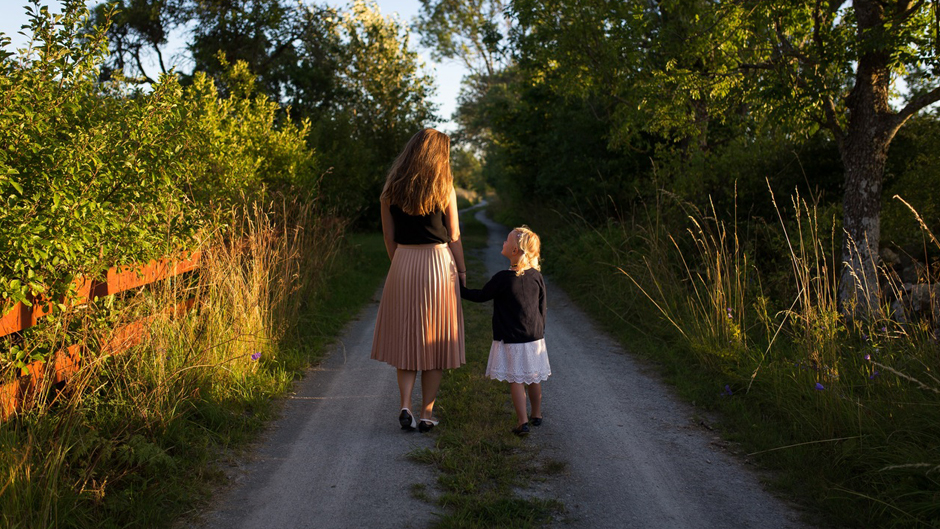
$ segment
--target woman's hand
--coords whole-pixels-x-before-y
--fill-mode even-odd
[[[460,282],[462,286],[466,287],[466,273],[465,271],[463,272],[458,272],[458,277]]]

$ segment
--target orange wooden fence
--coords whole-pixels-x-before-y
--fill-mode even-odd
[[[183,258],[166,258],[151,261],[142,267],[114,267],[108,270],[105,278],[100,280],[82,278],[76,279],[77,295],[67,301],[67,306],[77,306],[92,300],[143,286],[199,268],[202,255],[198,250]],[[49,360],[32,362],[26,368],[27,373],[14,381],[0,384],[0,421],[20,408],[26,398],[41,386],[46,377],[53,377],[53,382],[64,382],[80,368],[82,344],[78,344],[59,351]],[[32,307],[19,303],[0,318],[0,337],[19,332],[35,325],[39,319],[52,313],[52,302],[31,298]],[[149,324],[156,316],[150,316],[115,329],[110,339],[102,348],[102,354],[115,354],[138,344],[146,337]],[[178,315],[192,307],[194,300],[188,300],[168,309]]]

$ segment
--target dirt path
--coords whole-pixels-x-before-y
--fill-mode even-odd
[[[696,424],[694,410],[680,402],[597,328],[560,290],[549,284],[549,307],[546,337],[554,376],[544,384],[544,425],[527,438],[541,447],[543,455],[568,463],[566,475],[543,485],[537,495],[560,499],[569,511],[552,526],[579,528],[801,528],[797,513],[762,490],[757,477],[720,448],[717,436]],[[328,360],[304,379],[258,453],[213,512],[206,516],[208,528],[380,528],[427,527],[434,519],[434,507],[412,498],[409,487],[417,482],[433,486],[436,477],[432,468],[408,461],[406,455],[413,448],[431,446],[434,437],[400,431],[397,426],[397,390],[394,369],[369,359],[377,302],[373,301],[349,328]],[[486,263],[491,274],[505,266],[498,252],[508,230],[488,220],[481,211],[476,216],[491,229]],[[470,278],[474,286],[486,278]]]

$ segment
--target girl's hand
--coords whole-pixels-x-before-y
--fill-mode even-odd
[[[458,277],[462,286],[466,287],[466,272],[458,272]]]

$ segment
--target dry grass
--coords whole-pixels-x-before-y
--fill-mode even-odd
[[[205,263],[198,272],[168,280],[132,295],[102,300],[62,321],[47,323],[26,336],[22,346],[45,350],[79,340],[88,344],[80,371],[62,387],[44,387],[21,413],[0,426],[0,516],[5,527],[100,526],[165,525],[203,493],[205,484],[214,474],[206,463],[219,447],[236,444],[257,429],[270,410],[269,397],[285,392],[311,354],[297,328],[298,319],[320,291],[340,248],[345,224],[318,212],[310,203],[281,199],[230,211],[204,240]],[[117,354],[97,353],[94,344],[107,343],[109,330],[142,318],[150,318],[149,335],[143,344]],[[180,316],[165,308],[185,299],[194,299],[194,309]]]

